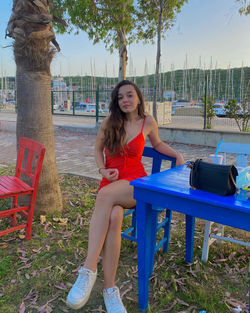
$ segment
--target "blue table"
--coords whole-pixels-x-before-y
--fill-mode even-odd
[[[150,246],[155,240],[155,234],[151,226],[151,217],[154,212],[154,207],[166,207],[171,210],[186,214],[186,262],[192,262],[195,219],[196,217],[216,222],[248,231],[250,231],[250,201],[239,201],[233,196],[229,196],[225,197],[199,190],[193,190],[189,184],[189,179],[190,169],[185,165],[141,178],[135,180],[130,183],[134,186],[134,198],[136,199],[138,242],[137,241],[138,257],[138,278],[139,306],[141,311],[146,310],[148,305],[148,294],[150,270],[152,261],[152,257],[150,254]]]

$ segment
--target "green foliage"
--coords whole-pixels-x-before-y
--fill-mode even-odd
[[[134,25],[136,22],[136,17],[134,4],[132,0],[115,0],[117,1],[105,0],[98,1],[90,0],[52,0],[56,8],[61,10],[63,16],[68,22],[68,27],[63,29],[58,25],[56,23],[56,29],[61,32],[71,32],[75,30],[76,34],[81,30],[85,31],[88,35],[89,39],[93,40],[94,44],[102,41],[105,43],[105,47],[112,52],[119,47],[119,43],[118,32],[121,31],[126,35],[126,43],[129,44],[135,40]]]
[[[243,100],[242,104],[241,105],[239,104],[238,103],[237,99],[230,99],[226,105],[225,104],[226,113],[229,118],[234,119],[240,131],[248,132],[248,125],[250,118],[250,113],[248,110],[248,104],[246,100]]]
[[[122,31],[126,36],[126,40],[127,44],[143,39],[145,42],[154,40],[157,30],[159,10],[158,9],[160,1],[150,0],[142,0],[138,1],[128,0],[115,0],[117,1],[105,0],[98,1],[90,0],[53,0],[54,10],[57,14],[65,19],[69,25],[65,28],[60,24],[54,23],[58,32],[70,32],[75,31],[77,33],[81,30],[85,31],[94,44],[102,40],[104,41],[106,48],[112,52],[119,47],[119,40],[117,34],[118,31]],[[173,25],[175,20],[176,15],[187,0],[163,0],[163,20],[162,31],[163,33]]]
[[[53,0],[54,8],[54,12],[57,11],[57,16],[63,17],[68,20],[68,27],[64,27],[60,24],[55,25],[59,32],[72,32],[75,28],[76,34],[81,30],[85,31],[94,44],[103,41],[106,48],[112,53],[115,49],[119,49],[120,56],[122,59],[122,69],[120,62],[119,71],[122,71],[125,77],[126,66],[125,64],[127,60],[126,45],[136,41],[144,40],[145,42],[154,40],[158,27],[159,10],[160,2],[163,1],[163,21],[161,29],[161,33],[172,26],[175,19],[175,15],[179,12],[181,7],[186,0],[174,0],[148,1],[142,0],[138,1],[128,0],[102,0],[98,1],[92,0]]]
[[[249,0],[237,0],[235,1],[241,3],[242,6],[239,8],[239,12],[240,14],[244,14],[246,15],[250,14],[250,4],[246,2]]]
[[[207,102],[207,115],[206,113],[207,121],[207,128],[210,129],[212,128],[212,120],[215,116],[216,115],[214,109],[213,110],[214,99],[212,97],[208,97]]]
[[[214,109],[213,110],[214,98],[209,96],[207,97],[206,110],[206,128],[208,129],[212,129],[213,127],[212,123],[212,119],[216,116]],[[202,113],[205,118],[204,109],[204,104],[203,107]],[[201,98],[202,102],[204,102],[204,98]]]
[[[143,39],[145,43],[148,42],[152,42],[156,36],[158,28],[158,22],[160,7],[160,0],[138,0],[138,7],[137,12],[139,21],[137,25],[137,30],[139,37]],[[165,38],[165,32],[173,26],[176,19],[176,15],[181,11],[181,7],[189,0],[163,0],[162,20],[161,31],[162,37]]]
[[[231,99],[227,102],[229,103],[225,105],[225,108],[227,112],[227,116],[231,118],[237,117],[238,119],[237,111],[238,109],[237,102],[238,104],[237,99]]]

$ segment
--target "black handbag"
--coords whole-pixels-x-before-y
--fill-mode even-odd
[[[195,162],[192,162],[187,166],[191,168],[190,175],[190,184],[192,188],[206,191],[214,193],[225,196],[227,195],[231,195],[235,193],[237,189],[236,184],[236,176],[238,176],[238,171],[234,165],[224,165],[212,163],[205,162],[198,158]]]

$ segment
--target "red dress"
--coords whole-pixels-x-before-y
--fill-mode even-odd
[[[118,169],[119,173],[118,180],[124,179],[130,181],[147,175],[143,166],[141,162],[142,154],[144,149],[145,141],[143,134],[143,130],[145,119],[144,119],[141,131],[139,134],[125,145],[123,154],[118,153],[114,156],[111,156],[108,150],[105,149],[106,168],[111,168]],[[103,177],[100,184],[100,189],[112,182]]]

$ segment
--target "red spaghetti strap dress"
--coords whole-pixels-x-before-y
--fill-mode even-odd
[[[111,156],[108,150],[105,149],[106,168],[111,168],[118,169],[119,173],[118,180],[122,180],[123,179],[129,181],[148,175],[147,174],[141,162],[142,154],[144,149],[145,141],[143,134],[143,129],[145,122],[145,117],[144,119],[141,131],[139,134],[125,145],[123,154],[116,154],[115,156]],[[112,182],[103,177],[100,184],[100,189]]]

